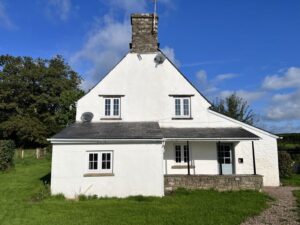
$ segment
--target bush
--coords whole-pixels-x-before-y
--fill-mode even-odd
[[[0,171],[4,171],[12,167],[13,167],[14,163],[14,159],[15,145],[13,141],[11,140],[0,140]]]
[[[286,178],[291,176],[292,174],[292,166],[293,162],[291,157],[288,153],[284,151],[280,151],[278,155],[279,161],[279,169],[280,177]]]

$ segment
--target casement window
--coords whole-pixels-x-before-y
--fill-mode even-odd
[[[120,116],[120,98],[105,98],[104,101],[104,113],[105,117],[110,117],[119,118]]]
[[[87,152],[88,156],[88,170],[89,172],[102,173],[112,173],[113,159],[113,152],[111,151],[100,151],[96,152]]]
[[[188,146],[186,145],[175,145],[175,162],[178,163],[187,163],[188,161],[188,157],[189,159],[188,155],[189,151],[188,150]]]
[[[190,117],[190,98],[182,98],[176,97],[175,99],[174,97],[175,103],[175,117]]]

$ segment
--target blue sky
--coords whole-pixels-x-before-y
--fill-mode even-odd
[[[300,132],[300,0],[283,0],[212,0],[206,1],[158,0],[159,26],[159,39],[162,49],[178,66],[181,71],[212,101],[217,97],[225,97],[234,92],[247,100],[260,119],[257,125],[274,132]],[[128,44],[130,40],[130,30],[129,15],[133,12],[153,12],[153,0],[91,0],[87,1],[77,0],[0,0],[0,54],[5,54],[49,58],[58,54],[62,55],[75,70],[79,72],[84,79],[82,86],[85,90],[97,82],[128,50]]]

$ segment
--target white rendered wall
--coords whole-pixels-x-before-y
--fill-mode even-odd
[[[88,93],[77,102],[77,109],[76,120],[80,121],[81,114],[88,111],[94,114],[93,122],[100,122],[104,114],[104,99],[98,95],[125,95],[121,99],[121,121],[158,121],[161,127],[242,127],[258,136],[262,139],[255,142],[256,159],[257,173],[264,176],[264,185],[269,186],[279,186],[279,180],[277,146],[276,138],[268,133],[212,112],[208,109],[210,105],[186,80],[168,60],[165,60],[163,64],[156,66],[153,60],[156,54],[141,54],[141,59],[139,59],[137,54],[129,53],[109,74]],[[191,98],[191,112],[192,120],[171,120],[174,115],[174,98],[169,96],[169,94],[194,94]],[[236,146],[237,148],[236,157],[240,158],[244,158],[244,164],[240,165],[236,164],[236,171],[240,173],[249,173],[252,171],[250,163],[252,156],[252,147],[250,142],[242,142]],[[206,173],[213,173],[210,163]],[[215,154],[215,150],[213,153],[204,153],[204,155]]]
[[[114,197],[123,197],[135,195],[156,196],[164,196],[163,177],[163,152],[160,144],[123,144],[117,145],[107,144],[105,145],[53,145],[51,180],[51,190],[52,194],[57,194],[62,193],[68,198],[73,198],[77,195],[81,194]],[[88,173],[88,166],[86,150],[113,150],[113,170],[114,176],[92,177],[83,177],[84,173]]]

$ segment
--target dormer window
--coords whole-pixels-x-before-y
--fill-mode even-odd
[[[105,98],[104,101],[105,106],[104,113],[105,117],[120,117],[120,98]]]
[[[190,98],[178,97],[177,97],[173,99],[175,99],[175,117],[190,117]]]

